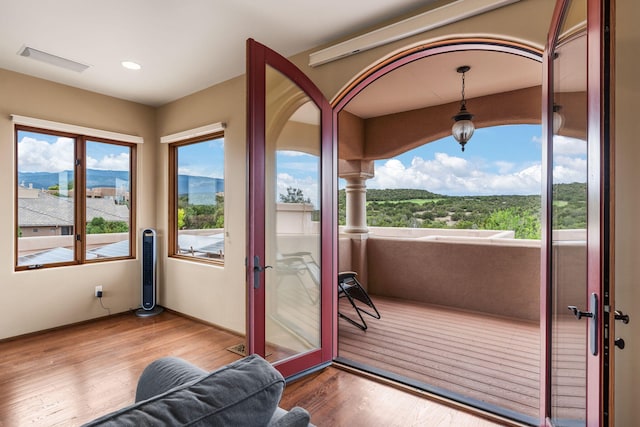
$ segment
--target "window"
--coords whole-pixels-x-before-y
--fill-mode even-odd
[[[16,231],[16,270],[78,264],[128,258],[134,253],[134,220],[135,158],[136,148],[135,144],[16,125]]]
[[[223,264],[224,257],[224,132],[217,132],[169,144],[170,214],[169,256]]]

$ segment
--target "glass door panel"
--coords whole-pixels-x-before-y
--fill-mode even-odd
[[[554,72],[553,112],[554,118],[553,138],[551,142],[552,162],[552,198],[551,202],[552,218],[552,257],[551,261],[552,311],[551,374],[552,416],[556,425],[583,425],[586,413],[586,384],[587,322],[577,320],[567,306],[577,306],[582,310],[588,306],[587,291],[587,158],[586,32],[583,27],[577,34],[567,34],[567,38],[559,43],[553,64]]]
[[[266,263],[274,267],[266,271],[266,338],[267,352],[272,354],[272,360],[277,361],[319,348],[321,344],[320,289],[321,279],[320,222],[320,151],[321,147],[320,110],[297,85],[277,70],[266,66],[266,142],[265,231]]]

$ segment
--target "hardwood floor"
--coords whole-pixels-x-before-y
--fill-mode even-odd
[[[138,377],[146,365],[156,358],[169,355],[181,357],[209,370],[216,369],[241,357],[225,349],[244,341],[239,336],[169,312],[154,317],[140,318],[130,313],[0,342],[0,427],[29,426],[75,426],[133,402]],[[304,407],[311,413],[312,422],[319,426],[494,426],[498,424],[387,385],[358,376],[341,369],[330,367],[287,385],[281,404],[286,410],[296,405]]]
[[[491,427],[509,425],[515,425],[507,422],[498,423],[449,407],[437,402],[377,381],[334,367],[330,367],[321,371],[307,376],[287,386],[281,403],[282,407],[302,406],[310,412],[312,422],[319,426],[344,426],[357,427],[361,426],[408,427]]]
[[[225,349],[242,341],[242,338],[169,312],[157,316],[142,318],[129,313],[0,343],[0,425],[8,427],[28,425],[43,426],[67,426],[78,425],[133,402],[138,377],[146,365],[157,358],[170,355],[184,358],[206,369],[212,370],[241,357]]]

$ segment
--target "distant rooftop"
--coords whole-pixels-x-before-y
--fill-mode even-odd
[[[74,207],[73,198],[54,196],[45,191],[34,190],[31,197],[18,197],[18,219],[20,227],[67,226],[74,226]],[[101,217],[107,221],[129,221],[129,210],[128,206],[120,204],[116,204],[113,198],[86,198],[87,213],[87,223],[96,217]],[[35,193],[36,197],[32,197]]]

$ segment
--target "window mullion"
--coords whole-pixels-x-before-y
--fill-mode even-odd
[[[84,263],[86,258],[86,170],[86,139],[82,136],[76,137],[75,156],[75,165],[74,170],[75,180],[74,184],[75,206],[75,260],[80,263]]]

